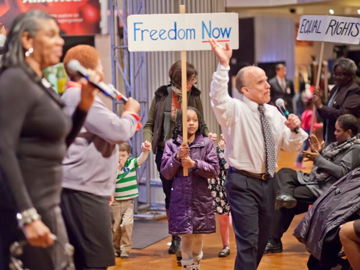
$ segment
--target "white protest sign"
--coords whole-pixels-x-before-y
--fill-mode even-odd
[[[298,33],[297,40],[317,41],[321,41],[338,43],[353,44],[359,44],[360,38],[360,18],[343,17],[335,16],[316,16],[311,15],[307,16],[301,16]]]
[[[128,17],[128,45],[129,51],[183,51],[212,50],[208,40],[213,38],[224,45],[228,41],[232,49],[238,49],[238,13],[200,13],[198,14],[163,14],[141,15],[132,15]]]

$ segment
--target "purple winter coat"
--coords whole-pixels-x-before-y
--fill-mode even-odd
[[[219,172],[219,164],[214,143],[207,137],[201,135],[196,135],[195,141],[190,146],[190,150],[189,157],[197,163],[194,168],[189,168],[187,178],[183,174],[183,169],[180,162],[176,160],[176,156],[182,143],[182,137],[180,136],[175,140],[171,139],[166,143],[162,159],[161,172],[164,177],[169,180],[173,179],[169,213],[169,233],[173,235],[180,234],[205,234],[214,233],[216,230],[215,218],[213,210],[213,202],[209,188],[207,179],[216,177]]]

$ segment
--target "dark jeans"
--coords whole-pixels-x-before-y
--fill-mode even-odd
[[[157,149],[156,158],[155,160],[160,177],[160,178],[162,182],[163,189],[165,196],[165,205],[166,209],[169,209],[171,193],[171,191],[173,180],[169,180],[165,179],[163,175],[160,172],[161,163],[163,154],[163,149]]]
[[[301,185],[298,180],[296,171],[286,168],[284,168],[277,172],[274,178],[276,180],[277,188],[277,194],[284,194],[291,195],[298,200],[296,207],[291,209],[281,208],[280,210],[276,210],[273,217],[271,235],[275,240],[280,240],[283,235],[288,229],[295,215],[297,215],[308,211],[309,205],[313,203],[317,198],[306,185]]]
[[[262,257],[270,234],[272,217],[274,210],[276,191],[276,187],[274,178],[265,181],[247,177],[242,175],[237,172],[233,172],[229,171],[226,182],[226,191],[228,195],[228,199],[230,204],[233,221],[233,226],[236,238],[237,254],[234,270],[253,270],[257,269]]]

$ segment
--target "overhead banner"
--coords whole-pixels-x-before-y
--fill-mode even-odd
[[[163,14],[141,15],[132,15],[128,17],[128,45],[130,51],[183,51],[212,50],[208,40],[213,38],[224,45],[228,41],[232,49],[238,49],[239,40],[238,35],[238,13],[200,13],[198,14]]]
[[[301,16],[299,27],[298,31],[297,40],[316,41],[321,41],[338,43],[353,44],[359,44],[360,40],[360,18],[345,17],[333,16],[318,16],[310,15],[308,16]]]
[[[100,5],[99,0],[4,0],[0,2],[0,21],[8,30],[12,22],[19,14],[36,9],[46,12],[53,16],[58,22],[62,35],[72,36],[75,35],[92,35],[100,33]]]

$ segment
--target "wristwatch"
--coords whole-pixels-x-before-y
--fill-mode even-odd
[[[28,224],[36,220],[40,220],[41,218],[41,217],[37,212],[35,208],[31,208],[19,213],[18,212],[16,216],[17,218],[19,227],[22,228],[27,224]]]

